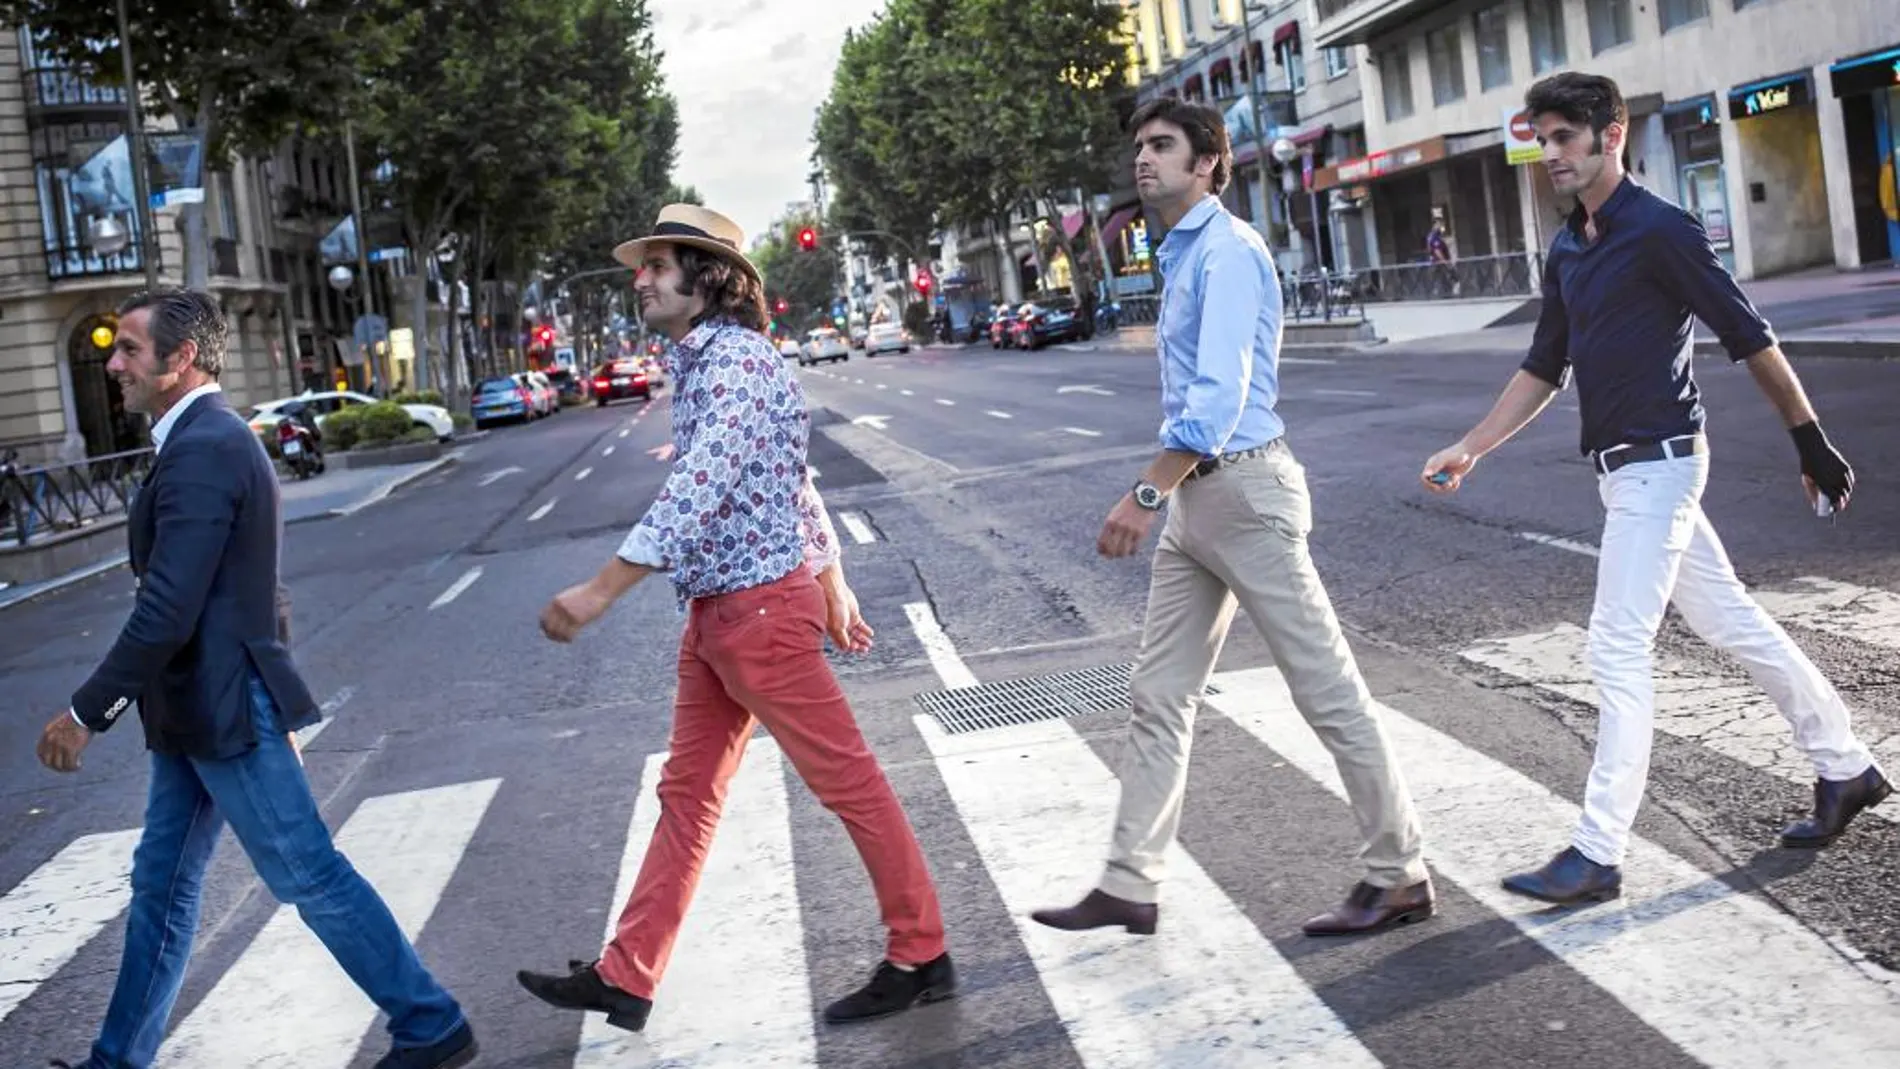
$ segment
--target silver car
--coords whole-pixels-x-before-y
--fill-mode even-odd
[[[828,361],[847,361],[850,356],[848,344],[835,328],[824,327],[810,331],[799,359],[801,367]]]

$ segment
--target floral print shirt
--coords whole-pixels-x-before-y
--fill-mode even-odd
[[[802,564],[819,573],[839,559],[838,539],[806,465],[810,423],[802,389],[768,337],[723,318],[701,323],[668,350],[663,360],[673,385],[672,424],[675,453],[667,483],[617,552],[623,560],[668,572],[682,605],[692,599],[740,591],[782,579]]]

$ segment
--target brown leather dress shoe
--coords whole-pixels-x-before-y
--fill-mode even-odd
[[[1150,935],[1155,933],[1158,920],[1158,905],[1150,903],[1137,903],[1094,889],[1076,906],[1033,911],[1030,917],[1039,923],[1057,929],[1073,931],[1116,926],[1122,926],[1129,934]]]
[[[1428,879],[1406,887],[1385,889],[1362,882],[1356,884],[1343,904],[1335,909],[1305,922],[1302,929],[1308,936],[1338,936],[1374,933],[1393,926],[1421,922],[1435,913],[1435,897],[1431,883]]]

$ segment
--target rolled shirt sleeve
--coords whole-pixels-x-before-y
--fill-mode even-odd
[[[826,507],[812,479],[808,466],[799,490],[798,505],[804,560],[814,575],[822,573],[841,560],[841,547]]]
[[[1269,296],[1263,271],[1244,245],[1236,243],[1215,249],[1200,267],[1200,320],[1195,355],[1195,374],[1185,388],[1182,412],[1162,425],[1161,442],[1166,449],[1209,457],[1218,456],[1241,422],[1251,388],[1254,350],[1259,333],[1263,308]]]
[[[1541,306],[1529,351],[1521,366],[1522,370],[1560,390],[1568,385],[1572,367],[1568,356],[1569,322],[1558,279],[1555,252],[1546,258],[1541,288]]]
[[[1732,361],[1743,361],[1776,344],[1774,333],[1720,261],[1698,217],[1679,209],[1667,212],[1662,222],[1654,229],[1650,242],[1657,278],[1713,330]]]

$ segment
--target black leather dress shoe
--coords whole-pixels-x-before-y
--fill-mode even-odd
[[[1590,860],[1574,847],[1568,847],[1539,869],[1508,876],[1502,882],[1506,890],[1535,899],[1558,904],[1570,904],[1588,901],[1606,901],[1621,896],[1621,876],[1619,867],[1602,865]]]
[[[827,1022],[837,1024],[869,1021],[899,1013],[915,1005],[939,1002],[955,997],[957,989],[957,977],[949,955],[945,953],[933,960],[910,969],[901,969],[889,961],[880,962],[867,986],[827,1006],[823,1016]]]
[[[1879,803],[1892,793],[1892,786],[1876,766],[1871,766],[1859,776],[1845,781],[1816,780],[1814,791],[1814,815],[1789,826],[1781,833],[1781,842],[1786,847],[1812,849],[1828,846],[1838,838],[1859,813]]]
[[[381,1059],[375,1063],[375,1069],[458,1069],[469,1064],[479,1052],[479,1046],[469,1025],[464,1023],[441,1040],[426,1047],[394,1047]]]
[[[1114,896],[1100,890],[1093,890],[1076,906],[1033,911],[1031,917],[1037,922],[1057,929],[1074,931],[1121,925],[1129,934],[1150,935],[1155,933],[1158,921],[1158,905],[1150,903],[1139,903]]]
[[[535,973],[524,970],[517,973],[517,978],[522,987],[541,1000],[559,1008],[606,1013],[608,1024],[637,1033],[644,1028],[652,1007],[650,1000],[629,994],[605,982],[597,972],[597,962],[579,963],[566,977]]]
[[[1430,918],[1435,910],[1435,896],[1429,879],[1402,888],[1380,888],[1365,882],[1357,883],[1340,907],[1306,921],[1302,930],[1309,936],[1339,936],[1375,933],[1394,926],[1419,922]]]

